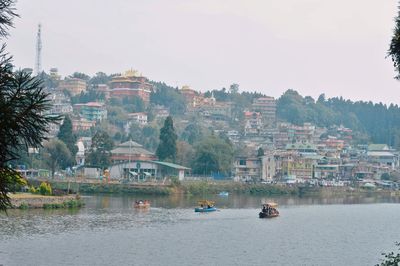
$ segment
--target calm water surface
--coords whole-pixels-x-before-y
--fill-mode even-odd
[[[215,197],[220,211],[212,213],[200,214],[193,211],[197,198],[175,197],[146,197],[152,201],[152,207],[148,210],[135,210],[132,205],[136,197],[102,196],[85,196],[86,207],[79,210],[11,210],[7,216],[0,214],[0,265],[256,265],[374,265],[382,259],[381,252],[395,250],[395,241],[400,241],[400,199],[391,197],[355,197],[322,199],[316,198],[277,198],[273,200],[279,203],[280,217],[273,219],[259,219],[258,214],[261,202],[270,199],[261,197],[239,196],[230,196],[226,198]]]

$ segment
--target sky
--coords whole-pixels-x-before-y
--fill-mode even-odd
[[[288,89],[294,89],[304,96],[309,95],[316,98],[323,92],[328,97],[342,96],[347,99],[400,104],[400,81],[393,79],[395,72],[391,61],[386,55],[394,27],[394,18],[397,13],[397,0],[284,0],[86,0],[19,0],[16,5],[17,12],[21,17],[15,20],[15,28],[11,29],[8,41],[8,50],[14,57],[14,63],[18,68],[34,67],[37,26],[42,23],[42,68],[46,71],[56,66],[62,76],[69,75],[77,71],[92,75],[100,71],[110,74],[123,72],[129,69],[136,69],[151,80],[165,82],[173,87],[187,85],[199,91],[227,88],[233,83],[240,84],[240,91],[257,91],[277,98]]]

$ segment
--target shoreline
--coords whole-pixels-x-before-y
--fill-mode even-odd
[[[185,181],[178,184],[168,184],[144,183],[129,184],[113,183],[75,182],[47,180],[53,188],[75,193],[96,194],[126,194],[155,195],[164,196],[181,194],[186,195],[219,194],[219,192],[224,191],[234,194],[261,195],[270,196],[282,196],[286,195],[297,196],[319,196],[324,197],[337,196],[373,194],[378,194],[396,196],[400,196],[400,190],[393,190],[376,188],[376,189],[355,188],[351,187],[321,187],[315,186],[311,187],[303,186],[284,186],[276,184],[246,184],[227,181]]]

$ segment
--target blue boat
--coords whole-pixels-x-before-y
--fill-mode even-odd
[[[212,212],[217,210],[217,208],[213,207],[208,207],[210,208],[206,207],[197,207],[196,209],[195,207],[195,212]]]
[[[229,196],[229,192],[223,191],[221,192],[217,195],[224,197]]]
[[[203,200],[198,202],[199,205],[200,206],[195,208],[195,212],[212,212],[218,210],[216,209],[218,208],[214,207],[214,203],[213,201]]]

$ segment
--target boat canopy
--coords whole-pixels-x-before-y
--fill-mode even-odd
[[[279,205],[277,203],[273,202],[265,202],[267,203],[263,203],[263,205],[267,205],[273,208],[275,208]]]
[[[211,205],[209,206],[214,205],[215,202],[213,201],[206,200],[202,200],[197,202],[199,203],[197,204],[202,205]]]

